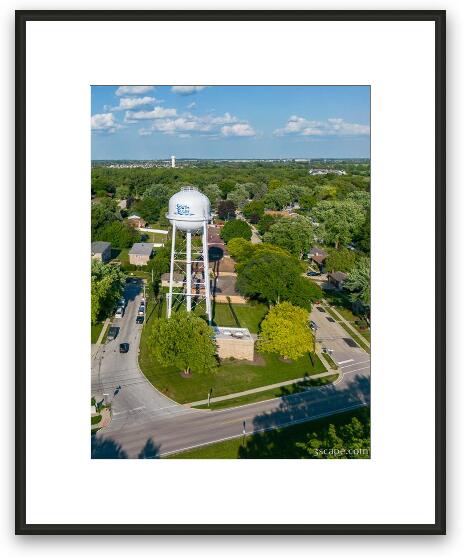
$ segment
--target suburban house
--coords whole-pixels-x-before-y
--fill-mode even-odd
[[[321,271],[323,270],[323,266],[326,258],[328,254],[319,248],[314,247],[310,251],[308,255],[309,259],[317,264]]]
[[[136,228],[143,228],[145,227],[147,223],[144,219],[139,216],[134,214],[134,215],[129,216],[127,219],[128,224]]]
[[[111,243],[103,241],[96,241],[91,243],[91,255],[92,259],[100,261],[105,263],[111,259]]]
[[[146,265],[149,261],[153,251],[153,243],[135,243],[132,247],[128,254],[130,264],[140,266]]]
[[[343,284],[346,278],[347,278],[347,274],[344,273],[339,271],[335,271],[335,272],[328,273],[327,278],[329,283],[338,289],[342,289]]]
[[[184,278],[183,274],[174,271],[173,276],[173,287],[183,287],[184,279]],[[161,286],[163,287],[167,287],[169,286],[170,278],[170,273],[165,273],[161,275]]]

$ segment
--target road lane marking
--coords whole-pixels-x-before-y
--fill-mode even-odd
[[[371,361],[369,360],[364,360],[366,361],[356,362],[352,363],[345,366],[343,366],[339,369],[343,369],[354,366],[355,365],[359,365],[364,363],[368,363]]]
[[[350,359],[346,360],[337,362],[339,365],[344,364],[350,362],[354,362],[354,359]]]
[[[370,405],[367,403],[358,403],[358,404],[342,408],[337,410],[319,414],[314,416],[299,419],[284,423],[285,424],[275,425],[265,428],[256,429],[246,434],[248,436],[258,433],[280,428],[287,427],[301,423],[315,420],[319,418],[328,416]],[[179,449],[165,452],[160,451],[160,456],[167,456],[173,454],[180,453],[204,446],[210,445],[229,440],[238,438],[243,436],[242,431],[241,433],[216,440],[210,441]]]
[[[366,369],[370,369],[370,366],[366,366],[368,367],[359,368],[359,369],[350,370],[346,372],[343,372],[342,376],[343,375],[344,375],[361,371]]]

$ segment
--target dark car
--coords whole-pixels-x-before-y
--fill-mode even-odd
[[[310,322],[310,327],[311,329],[316,331],[317,329],[318,331],[318,327],[316,323],[312,320]]]
[[[136,323],[139,324],[143,324],[144,322],[144,316],[140,316],[140,315],[136,317]]]
[[[119,346],[119,352],[122,353],[127,353],[129,350],[129,343],[121,343]]]
[[[119,332],[120,328],[115,326],[111,326],[109,329],[107,337],[108,342],[109,341],[114,340],[117,336]]]
[[[314,276],[319,276],[322,274],[319,272],[311,271],[307,273],[307,276],[311,276],[316,277]]]

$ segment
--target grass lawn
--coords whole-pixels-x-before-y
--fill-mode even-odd
[[[193,408],[202,409],[208,409],[215,410],[239,406],[258,402],[301,392],[311,387],[319,387],[334,382],[339,376],[339,374],[334,374],[331,376],[306,381],[287,386],[269,390],[228,400],[220,401],[212,404],[208,407],[207,405],[196,406]]]
[[[241,437],[222,442],[201,447],[166,457],[176,459],[246,459],[269,458],[273,459],[304,458],[311,458],[306,452],[296,445],[300,442],[305,442],[308,434],[313,433],[319,434],[332,423],[337,427],[348,423],[356,416],[360,421],[364,421],[369,412],[369,408],[360,408],[355,410],[312,421],[306,422],[285,428],[277,429],[252,435],[245,438]]]
[[[241,327],[248,328],[251,333],[257,333],[261,322],[268,311],[268,307],[266,305],[259,303],[254,305],[242,304],[237,304],[215,303],[213,306],[213,321],[217,326],[228,327]]]
[[[130,250],[130,248],[112,248],[112,254],[111,256],[112,260],[116,260],[121,262],[122,265],[128,265],[129,263],[129,257],[128,253]]]
[[[148,308],[147,320],[143,329],[140,346],[139,363],[144,374],[154,386],[169,397],[180,403],[191,402],[207,398],[209,390],[213,389],[212,396],[220,396],[232,393],[321,373],[326,371],[323,365],[317,356],[313,355],[313,365],[308,355],[295,361],[283,362],[275,354],[261,354],[257,363],[235,360],[227,360],[222,362],[217,373],[213,375],[193,373],[192,377],[185,379],[180,374],[180,370],[170,367],[161,367],[151,356],[148,349],[147,342],[153,323],[159,313],[163,315],[159,305],[151,304]]]
[[[96,415],[91,417],[91,424],[92,426],[98,424],[102,420],[102,416],[100,415]]]
[[[103,322],[95,324],[91,324],[91,343],[94,344],[96,343],[101,332],[104,323]]]
[[[370,343],[370,329],[361,330],[359,326],[355,323],[361,318],[353,314],[351,310],[343,307],[335,307],[336,310],[358,331],[359,335],[363,336]]]

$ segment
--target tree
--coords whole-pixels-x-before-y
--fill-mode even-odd
[[[246,184],[246,186],[249,192],[252,199],[255,200],[259,200],[263,198],[267,192],[268,189],[266,184],[262,182],[258,183],[250,183]]]
[[[243,220],[233,220],[225,223],[221,231],[221,236],[225,243],[228,243],[232,238],[236,238],[238,237],[250,240],[252,234],[252,230],[248,223]]]
[[[216,184],[205,184],[201,189],[201,190],[208,198],[212,206],[215,206],[221,196],[221,191],[218,185]]]
[[[306,442],[297,443],[297,446],[304,451],[310,458],[331,459],[353,459],[370,458],[370,420],[366,410],[357,417],[353,417],[349,423],[337,427],[333,424],[330,424],[317,434],[315,432],[308,434]]]
[[[275,304],[287,299],[292,287],[300,276],[302,270],[298,261],[294,258],[276,253],[268,253],[264,252],[254,256],[251,260],[238,269],[238,276],[236,284],[236,288],[242,295],[253,298],[259,299],[270,304]]]
[[[260,220],[257,227],[260,234],[262,235],[269,230],[271,226],[277,222],[282,217],[273,216],[275,215],[264,214],[264,215]]]
[[[305,253],[309,251],[314,241],[313,227],[309,219],[299,215],[297,218],[282,218],[270,227],[263,237],[263,241],[272,243],[285,249],[294,255],[301,259]]]
[[[214,373],[217,368],[216,349],[213,330],[204,320],[190,312],[176,312],[168,319],[159,319],[153,323],[152,330],[148,340],[150,350],[153,357],[163,366],[174,366],[182,371],[186,375],[193,373]]]
[[[249,220],[258,222],[264,216],[265,204],[264,200],[252,200],[243,207],[242,210],[243,215]]]
[[[132,209],[133,213],[140,215],[143,219],[150,223],[158,222],[160,216],[161,210],[163,206],[160,199],[150,196],[146,196],[141,199],[137,201],[134,205]]]
[[[105,199],[100,202],[91,204],[91,236],[93,241],[94,241],[99,230],[112,222],[120,220],[120,216],[117,213],[118,208],[115,201],[109,199]]]
[[[236,187],[231,191],[227,194],[227,199],[233,202],[237,208],[241,209],[247,202],[249,198],[249,192],[244,184],[236,184]]]
[[[350,272],[342,287],[351,292],[351,300],[354,302],[360,302],[364,307],[369,308],[370,306],[370,258],[364,257],[359,260],[355,266]]]
[[[365,221],[366,215],[361,205],[355,201],[351,200],[344,200],[340,201],[322,201],[315,206],[312,210],[312,215],[321,225],[321,232],[326,243],[333,244],[337,249],[340,244],[346,245],[350,243]]]
[[[160,285],[161,276],[170,270],[170,249],[166,247],[162,247],[157,249],[154,257],[150,260],[146,266],[147,272],[152,273],[153,281],[153,289],[156,295],[158,294]]]
[[[114,247],[123,248],[131,247],[134,243],[140,240],[140,233],[133,227],[121,221],[115,221],[106,225],[98,230],[95,235],[95,239],[97,240],[110,242]]]
[[[106,318],[113,310],[118,300],[123,292],[126,277],[120,268],[114,265],[106,265],[101,262],[93,260],[91,268],[91,322],[95,323],[102,319]]]
[[[309,326],[309,312],[288,302],[283,302],[271,308],[261,325],[261,331],[258,345],[259,351],[266,352],[276,353],[286,359],[290,358],[294,360],[298,359],[308,352],[314,352],[315,348],[314,338]]]
[[[331,248],[326,248],[328,256],[324,263],[324,267],[327,272],[339,271],[349,273],[355,265],[358,258],[357,254],[354,251],[344,248],[335,249]]]
[[[247,261],[252,257],[255,252],[254,246],[259,244],[253,244],[248,240],[241,237],[236,237],[229,240],[227,244],[227,249],[230,256],[238,262],[243,262]]]
[[[221,220],[229,220],[235,217],[236,206],[234,202],[230,200],[219,201],[217,211],[218,211],[218,215]]]
[[[280,210],[288,206],[291,201],[291,197],[289,191],[284,187],[280,187],[274,190],[270,190],[266,195],[264,199],[265,199],[265,205],[270,209],[276,210]]]
[[[321,300],[323,294],[321,288],[315,283],[309,279],[299,276],[294,282],[292,286],[289,290],[286,299],[293,304],[311,311],[312,307],[312,302]]]

